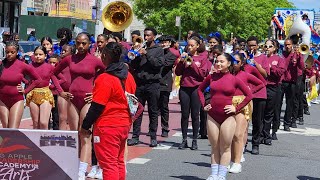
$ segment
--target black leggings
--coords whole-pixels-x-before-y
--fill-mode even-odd
[[[181,87],[179,91],[179,98],[181,106],[181,114],[182,112],[181,121],[181,126],[183,139],[187,139],[187,135],[190,110],[191,112],[192,125],[193,133],[193,139],[197,139],[197,138],[199,131],[199,113],[201,105],[199,97],[197,93],[197,88],[199,87]]]

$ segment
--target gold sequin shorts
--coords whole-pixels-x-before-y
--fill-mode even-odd
[[[245,119],[248,121],[252,119],[252,108],[253,104],[251,100],[241,111],[241,114],[242,112],[245,116]],[[243,100],[244,100],[245,96],[241,95],[239,96],[233,96],[232,103],[236,108]]]
[[[52,93],[49,87],[45,87],[41,88],[35,88],[27,94],[26,99],[26,105],[29,106],[30,104],[31,101],[39,106],[43,103],[47,101],[48,102],[54,107],[55,103],[54,102],[54,98]]]

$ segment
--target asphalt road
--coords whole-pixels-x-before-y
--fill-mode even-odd
[[[242,165],[243,169],[240,174],[228,174],[227,179],[234,180],[292,180],[296,179],[303,180],[320,180],[320,118],[320,105],[314,105],[310,108],[311,116],[305,116],[305,125],[299,126],[288,133],[280,130],[278,134],[278,141],[273,141],[272,146],[260,145],[260,155],[252,155],[248,151],[245,155],[246,160]],[[159,149],[154,149],[148,153],[138,158],[132,159],[128,164],[127,168],[128,172],[127,177],[128,180],[176,180],[180,179],[189,180],[200,180],[205,179],[209,176],[211,171],[210,166],[210,148],[208,140],[199,140],[198,145],[200,150],[194,151],[188,149],[179,151],[178,146],[182,139],[180,133],[178,132],[161,143]],[[181,114],[177,113],[172,120],[179,120]],[[251,150],[251,143],[249,143],[248,150]],[[191,145],[191,139],[188,144]],[[251,136],[248,137],[250,142]]]

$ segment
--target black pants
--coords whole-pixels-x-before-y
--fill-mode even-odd
[[[304,92],[304,88],[305,84],[302,76],[299,76],[295,85],[295,91],[293,99],[294,99],[293,102],[294,106],[293,107],[293,119],[295,119],[295,120],[300,117],[303,117],[304,104],[303,100]]]
[[[272,132],[277,132],[278,128],[279,130],[280,124],[281,108],[283,98],[282,94],[281,85],[278,85],[278,88],[276,94],[276,100],[275,104],[274,115],[272,123]]]
[[[144,107],[147,101],[148,104],[149,124],[149,130],[151,139],[156,139],[156,135],[158,124],[158,104],[160,93],[160,84],[158,83],[149,83],[151,84],[147,84],[139,85],[136,90],[136,96],[139,100],[140,104],[141,103]],[[141,132],[142,114],[141,115],[133,124],[133,134],[132,138],[139,138]]]
[[[208,113],[202,109],[204,108],[202,107],[200,107],[200,127],[199,134],[202,136],[207,136],[207,115]],[[208,104],[210,102],[210,98],[211,98],[210,92],[205,92],[204,94],[205,100],[205,104]]]
[[[193,131],[193,139],[197,139],[197,138],[199,131],[199,113],[201,105],[199,97],[197,93],[197,88],[199,87],[181,87],[179,91],[179,98],[181,106],[181,114],[182,112],[181,121],[181,126],[183,139],[187,139],[187,135],[189,120],[189,116],[191,110],[192,127]]]
[[[53,107],[51,111],[52,115],[53,126],[53,130],[59,130],[59,119],[58,104],[58,95],[54,95],[55,108],[54,106],[54,109]]]
[[[252,124],[253,127],[252,132],[252,145],[255,146],[259,146],[263,129],[263,124],[264,114],[266,103],[266,99],[256,98],[254,98],[253,101],[253,105]]]
[[[277,94],[279,87],[278,85],[267,85],[267,98],[265,112],[264,116],[263,131],[263,135],[264,139],[271,139],[271,133],[270,135],[271,126],[274,116],[275,104],[276,106],[277,98]]]
[[[293,111],[293,102],[294,86],[292,82],[283,82],[281,87],[282,91],[282,97],[283,97],[285,93],[286,101],[286,107],[284,119],[284,126],[290,126],[292,122],[291,120]]]
[[[169,132],[169,108],[168,103],[169,105],[169,100],[170,92],[164,91],[162,91],[160,92],[159,105],[161,116],[161,123],[162,131],[166,131]]]

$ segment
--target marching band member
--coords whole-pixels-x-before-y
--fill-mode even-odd
[[[155,43],[155,38],[158,32],[153,28],[146,28],[144,31],[144,39],[146,43],[146,48],[140,48],[139,52],[140,56],[136,56],[134,60],[132,60],[130,65],[133,70],[133,74],[137,85],[136,95],[142,105],[145,106],[146,100],[148,104],[148,111],[150,123],[149,126],[149,130],[151,139],[149,147],[156,147],[158,143],[156,137],[157,130],[158,124],[158,111],[159,113],[158,105],[160,93],[160,85],[161,73],[162,67],[164,63],[164,51],[160,46]],[[141,131],[142,115],[140,115],[138,119],[133,123],[133,132],[132,139],[128,139],[128,145],[131,146],[139,144],[139,138]]]
[[[233,68],[233,62],[232,57],[228,54],[223,54],[217,57],[217,61],[215,65],[218,72],[208,75],[198,88],[198,93],[202,105],[209,115],[207,124],[208,132],[208,136],[211,146],[211,166],[212,172],[207,180],[213,180],[218,178],[223,179],[226,179],[227,168],[231,158],[231,144],[236,128],[235,115],[239,113],[250,101],[252,98],[252,94],[247,86],[240,80],[231,74],[230,72]],[[240,89],[245,97],[241,103],[240,102],[236,108],[232,103],[232,99],[235,94],[236,89]],[[210,84],[210,89],[211,99],[209,104],[205,104],[203,92]]]
[[[302,82],[302,74],[304,67],[304,65],[303,56],[293,48],[293,42],[291,39],[287,39],[286,41],[285,39],[285,51],[283,52],[283,56],[285,59],[286,66],[286,71],[283,76],[282,89],[281,98],[280,98],[282,101],[284,93],[286,96],[286,109],[284,119],[284,130],[286,131],[290,131],[290,127],[297,128],[296,123],[298,112],[298,105],[302,102],[298,96],[301,96],[299,92],[300,92],[300,88],[303,88],[304,84]],[[303,89],[302,92],[303,94]]]
[[[263,89],[259,91],[254,95],[253,103],[252,124],[253,125],[252,134],[252,154],[256,155],[259,154],[259,146],[261,138],[263,127],[263,123],[264,113],[266,105],[267,94],[266,89]],[[258,42],[259,42],[257,37],[252,36],[247,39],[247,45],[250,52],[254,59],[254,60],[250,65],[246,65],[245,68],[246,72],[251,73],[250,71],[251,67],[255,68],[261,75],[264,79],[270,74],[270,67],[266,56],[258,51],[259,45],[258,47]],[[259,79],[263,81],[263,79],[259,78]]]
[[[97,46],[96,48],[92,48],[92,52],[91,53],[98,58],[101,59],[101,54],[103,49],[106,45],[108,42],[108,36],[104,34],[99,34],[97,37]]]
[[[275,108],[277,101],[277,92],[279,92],[279,84],[282,76],[285,71],[285,65],[284,61],[281,57],[276,54],[276,42],[272,40],[268,40],[265,44],[265,48],[267,56],[267,61],[269,64],[270,69],[270,73],[267,78],[267,98],[265,112],[264,116],[263,135],[264,136],[263,143],[267,145],[272,145],[272,137],[270,133],[271,127],[272,122],[275,114]],[[272,124],[276,127],[278,125],[274,124]],[[276,123],[278,122],[274,122],[272,123]]]
[[[161,115],[161,122],[162,132],[161,136],[164,137],[168,137],[169,129],[169,105],[168,107],[170,93],[172,90],[173,79],[172,74],[172,70],[175,62],[178,57],[174,54],[173,54],[171,49],[174,44],[174,40],[170,36],[164,35],[159,38],[161,46],[164,50],[164,65],[162,71],[162,77],[160,81],[160,90],[159,107]]]
[[[188,148],[187,137],[189,115],[191,111],[192,126],[193,132],[193,139],[192,143],[191,150],[195,150],[198,149],[197,142],[197,138],[199,131],[199,113],[201,106],[197,92],[198,87],[204,79],[209,73],[211,65],[210,61],[207,60],[207,56],[201,56],[200,53],[204,52],[199,50],[201,43],[199,38],[193,35],[188,41],[188,53],[183,53],[180,58],[175,70],[175,74],[181,77],[179,94],[179,98],[181,107],[181,120],[182,138],[183,136],[182,142],[179,146],[179,149],[183,149]]]

